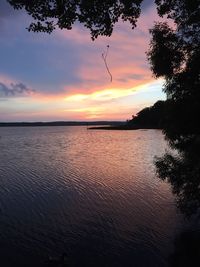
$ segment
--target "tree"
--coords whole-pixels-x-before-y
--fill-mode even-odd
[[[150,30],[152,37],[149,50],[147,54],[151,67],[153,73],[156,78],[164,76],[165,82],[163,89],[166,93],[168,97],[168,103],[164,131],[167,138],[172,147],[178,149],[179,155],[165,154],[163,158],[158,158],[155,162],[159,176],[163,179],[167,180],[171,185],[174,193],[176,195],[178,207],[189,217],[200,210],[200,122],[199,118],[200,110],[200,19],[200,0],[156,0],[158,7],[158,12],[160,16],[167,15],[174,23],[172,28],[166,23],[156,23],[153,29]]]
[[[129,21],[134,29],[136,22],[140,14],[140,7],[142,0],[72,0],[28,0],[30,1],[22,0],[7,0],[15,9],[25,9],[29,15],[31,15],[34,21],[30,25],[28,28],[29,31],[41,32],[39,31],[50,33],[56,28],[72,30],[72,25],[77,21],[81,23],[91,31],[91,35],[92,39],[96,38],[100,35],[110,36],[112,33],[114,25],[120,18],[124,21]]]
[[[190,149],[186,149],[178,155],[174,155],[167,152],[162,158],[157,158],[155,162],[157,170],[159,177],[163,180],[167,180],[170,184],[172,188],[172,191],[176,197],[177,205],[180,210],[188,217],[193,215],[200,211],[200,168],[199,145],[199,140],[196,140],[196,142],[193,141],[191,144]]]
[[[153,29],[150,30],[152,37],[150,44],[150,48],[147,54],[151,67],[153,73],[156,78],[161,77],[165,77],[165,84],[163,89],[166,93],[170,102],[165,130],[166,135],[171,145],[179,149],[183,149],[189,144],[196,134],[200,134],[200,122],[198,118],[198,115],[200,111],[200,90],[200,76],[199,72],[200,66],[200,0],[173,0],[169,1],[165,0],[156,0],[158,7],[158,12],[160,16],[167,15],[168,18],[174,20],[173,28],[166,23],[156,23]]]
[[[133,116],[131,120],[128,121],[128,127],[131,128],[137,127],[140,128],[159,129],[163,129],[165,123],[166,111],[168,103],[168,101],[157,101],[153,106],[147,107],[143,109],[136,114],[136,116]]]

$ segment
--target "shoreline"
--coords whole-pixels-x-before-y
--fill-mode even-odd
[[[40,127],[49,126],[85,126],[89,127],[96,126],[117,126],[115,127],[121,126],[123,122],[121,121],[95,121],[91,122],[83,121],[52,121],[48,122],[0,122],[0,127],[35,127],[42,126]]]
[[[146,130],[144,129],[149,130],[151,129],[154,130],[152,129],[161,130],[163,129],[158,127],[140,126],[130,126],[122,125],[120,126],[103,126],[91,127],[87,129],[90,130]]]

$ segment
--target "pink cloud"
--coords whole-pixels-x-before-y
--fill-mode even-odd
[[[153,80],[151,72],[148,65],[145,53],[147,51],[150,37],[148,30],[153,25],[153,21],[159,17],[156,14],[155,8],[150,8],[138,21],[137,27],[134,31],[129,24],[120,22],[115,27],[112,37],[108,38],[104,37],[99,37],[96,41],[92,42],[88,31],[77,26],[70,32],[64,31],[60,31],[56,34],[64,41],[72,41],[81,45],[81,48],[83,52],[80,56],[80,65],[76,75],[82,81],[76,85],[76,89],[73,85],[63,85],[68,94],[82,92],[89,93],[108,88],[131,88],[143,83],[146,83]],[[110,46],[109,53],[107,59],[107,63],[112,74],[113,78],[113,84],[110,83],[110,79],[101,56],[108,43]]]
[[[25,103],[20,99],[10,104],[12,108],[5,114],[5,118],[10,116],[10,119],[16,120],[21,117],[25,120],[86,120],[105,119],[109,120],[116,119],[121,119],[125,120],[142,108],[147,104],[147,100],[135,100],[136,94],[133,93],[142,91],[142,88],[156,81],[153,78],[146,59],[145,51],[147,51],[150,37],[148,31],[156,17],[156,11],[152,8],[142,15],[138,22],[138,26],[134,31],[129,24],[120,22],[115,27],[112,37],[108,38],[104,37],[99,37],[94,43],[90,38],[89,32],[81,27],[77,26],[70,31],[58,31],[51,37],[51,41],[62,44],[62,47],[65,47],[77,55],[77,62],[75,69],[71,72],[76,77],[75,82],[68,83],[64,80],[55,85],[55,89],[49,90],[48,86],[48,75],[46,78],[47,83],[40,86],[40,82],[36,79],[34,88],[36,91],[30,98],[30,100]],[[49,53],[48,63],[50,66],[59,71],[63,69],[67,72],[65,67],[75,62],[65,62],[62,57],[62,52],[59,56],[53,57]],[[107,59],[107,63],[112,74],[113,78],[112,84],[106,69],[102,58],[102,54],[108,44],[110,45],[109,53]],[[7,83],[15,82],[15,79],[4,76],[0,77]],[[39,44],[48,40],[43,39],[41,35],[37,36]],[[150,98],[148,103],[152,103]],[[73,60],[73,56],[69,59]]]

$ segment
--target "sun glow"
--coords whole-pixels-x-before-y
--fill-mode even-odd
[[[89,119],[93,119],[100,118],[104,115],[105,111],[105,108],[101,107],[88,107],[84,108],[81,108],[67,109],[63,111],[75,113],[79,113],[83,114],[85,118]]]
[[[126,89],[118,89],[120,88],[114,89],[114,88],[103,90],[85,94],[73,94],[68,96],[63,99],[68,102],[74,101],[72,102],[78,102],[87,100],[96,101],[108,101],[108,100],[120,98],[135,94],[135,93],[139,91],[147,88],[150,84],[151,83],[147,83],[147,84],[140,85],[132,88]]]

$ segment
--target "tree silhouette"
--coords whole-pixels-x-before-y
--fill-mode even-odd
[[[178,206],[182,212],[189,216],[199,211],[200,207],[200,122],[199,118],[200,110],[200,48],[200,0],[182,0],[178,1],[157,0],[159,16],[167,15],[167,17],[173,20],[173,26],[171,27],[166,23],[156,23],[153,29],[149,30],[152,36],[149,50],[147,54],[151,67],[153,73],[156,78],[162,77],[166,80],[163,89],[166,93],[168,98],[168,102],[164,130],[166,136],[171,146],[179,151],[178,155],[167,154],[162,158],[157,159],[156,164],[158,173],[161,178],[167,180],[172,186],[173,191],[176,196]]]
[[[169,101],[157,101],[153,106],[147,107],[138,112],[132,119],[127,122],[127,126],[130,128],[135,128],[133,127],[142,128],[161,129],[163,129],[165,123],[166,117],[166,113],[168,102]]]
[[[199,72],[200,66],[200,0],[168,1],[164,0],[157,0],[158,7],[158,11],[161,16],[166,15],[174,22],[173,28],[166,23],[156,23],[153,29],[150,30],[152,37],[149,50],[147,54],[151,67],[153,73],[156,78],[161,77],[165,77],[165,84],[163,89],[166,93],[170,102],[170,105],[168,109],[168,118],[166,126],[164,130],[168,139],[173,146],[179,149],[184,148],[184,139],[193,138],[193,134],[199,134],[200,130],[200,123],[198,116],[200,109],[199,100],[200,102],[200,76]]]
[[[72,29],[73,24],[77,21],[81,23],[90,30],[92,39],[96,38],[100,35],[110,36],[112,33],[114,25],[120,18],[124,21],[129,21],[134,29],[136,22],[140,14],[140,7],[142,0],[100,0],[102,1],[94,0],[31,0],[27,1],[23,0],[6,0],[16,9],[25,9],[29,15],[31,15],[34,21],[30,25],[28,28],[31,31],[52,33],[51,32],[58,27],[58,28],[63,29]]]

